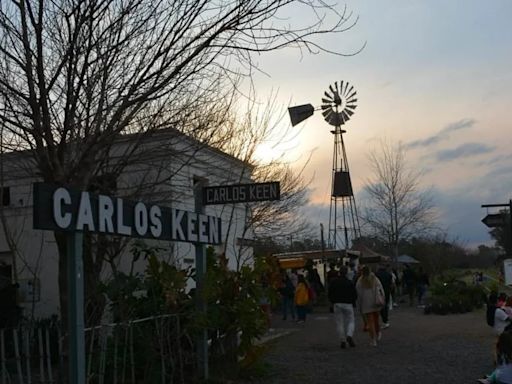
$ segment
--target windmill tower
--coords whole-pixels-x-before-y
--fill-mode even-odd
[[[324,92],[324,98],[322,98],[322,114],[327,122],[335,128],[331,132],[334,137],[334,142],[332,164],[331,194],[329,221],[328,247],[334,249],[349,249],[352,245],[352,241],[360,236],[360,228],[355,199],[353,193],[346,151],[342,135],[347,132],[341,128],[352,116],[356,107],[356,90],[347,82],[342,81],[329,86],[329,90]]]
[[[332,162],[331,193],[329,216],[328,249],[349,249],[352,245],[352,241],[361,236],[356,204],[352,188],[347,156],[343,139],[343,134],[347,132],[341,128],[352,116],[356,107],[356,90],[347,82],[341,81],[329,86],[328,90],[324,92],[321,108],[324,119],[335,128],[331,132],[334,138],[334,142]],[[292,125],[296,125],[312,115],[315,109],[311,104],[307,104],[289,108]]]

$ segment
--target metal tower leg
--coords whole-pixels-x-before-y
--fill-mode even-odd
[[[330,131],[334,134],[334,143],[332,169],[331,192],[331,196],[329,222],[329,229],[328,244],[330,249],[351,249],[353,240],[360,237],[360,228],[355,199],[353,195],[346,152],[343,140],[343,135],[346,131],[342,130],[340,126],[336,126],[334,131]]]

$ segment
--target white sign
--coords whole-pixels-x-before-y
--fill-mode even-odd
[[[504,262],[504,274],[505,284],[508,285],[512,285],[512,259],[505,259]]]

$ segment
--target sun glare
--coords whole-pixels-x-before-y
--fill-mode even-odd
[[[258,146],[255,152],[255,157],[257,161],[266,164],[271,162],[277,159],[279,159],[284,155],[284,151],[279,149],[278,146],[267,143],[263,143]]]

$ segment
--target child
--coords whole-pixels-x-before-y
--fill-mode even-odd
[[[304,323],[306,319],[307,307],[309,300],[309,295],[308,286],[305,279],[303,275],[298,275],[298,283],[295,292],[295,302],[297,313],[298,320],[296,321],[299,323]]]
[[[496,347],[496,369],[488,376],[484,379],[479,379],[478,382],[485,384],[512,384],[512,333],[508,332],[504,332],[499,335]]]
[[[498,297],[497,306],[497,307],[502,308],[505,304],[507,299],[507,295],[504,293],[500,293]]]
[[[511,296],[507,298],[505,304],[502,308],[507,314],[508,316],[512,318],[512,296]]]

